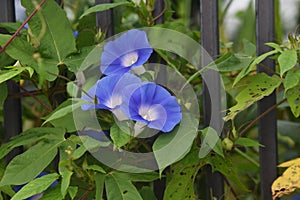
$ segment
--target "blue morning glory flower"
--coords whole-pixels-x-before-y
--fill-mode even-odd
[[[79,32],[78,31],[74,31],[73,33],[74,37],[78,37],[79,36]]]
[[[121,116],[123,114],[119,108],[123,101],[123,97],[122,94],[124,89],[127,88],[126,91],[129,93],[143,83],[138,77],[129,73],[124,74],[119,74],[107,76],[101,79],[88,91],[88,95],[84,94],[81,98],[92,103],[96,100],[96,104],[85,104],[81,106],[82,110],[98,109],[102,109],[111,110],[115,115],[120,116],[120,120],[126,116]]]
[[[37,194],[26,199],[27,200],[37,200],[39,199],[43,196],[43,192],[39,194]],[[19,185],[14,187],[13,189],[16,193],[17,192],[22,189],[25,185],[24,183],[23,185]],[[48,174],[50,174],[46,172],[42,172],[35,178],[39,178]],[[53,187],[58,184],[58,181],[54,181],[49,187]]]
[[[26,23],[23,27],[24,29],[28,29],[28,23]]]
[[[124,89],[124,103],[122,104],[122,108],[123,112],[127,114],[129,118],[135,121],[144,123],[150,128],[160,130],[164,132],[168,132],[172,130],[181,120],[182,116],[180,106],[177,101],[175,97],[170,94],[166,89],[154,83],[148,82],[143,84],[139,87],[135,89],[132,93],[128,93]]]
[[[100,69],[102,73],[107,75],[116,74],[123,74],[129,71],[133,68],[143,65],[148,59],[153,51],[152,47],[149,45],[146,33],[140,30],[130,30],[123,34],[118,38],[114,40],[109,42],[104,46],[104,50],[101,56],[101,64]]]

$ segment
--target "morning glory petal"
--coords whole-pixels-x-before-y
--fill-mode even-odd
[[[134,90],[130,97],[123,98],[128,100],[124,101],[122,107],[129,116],[129,118],[135,121],[145,123],[150,128],[160,130],[164,132],[168,132],[172,130],[181,120],[182,116],[180,106],[177,101],[175,97],[171,96],[171,94],[164,88],[154,83],[147,82],[143,84],[139,87]],[[124,95],[126,96],[125,90]]]
[[[99,99],[99,103],[102,108],[109,110],[113,110],[119,108],[123,101],[123,97],[122,95],[124,88],[125,88],[131,85],[137,84],[141,84],[141,80],[136,76],[132,74],[126,73],[127,74],[119,75],[120,74],[115,75],[107,76],[103,78],[99,81],[98,82],[96,90],[96,95]]]
[[[131,70],[132,68],[143,65],[149,58],[153,51],[152,47],[149,44],[146,33],[143,31],[133,29],[135,30],[130,30],[123,34],[115,40],[109,42],[104,46],[104,50],[101,56],[101,64],[100,69],[102,73],[107,75],[118,74],[123,74]]]

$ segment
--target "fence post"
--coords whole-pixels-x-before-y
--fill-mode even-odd
[[[219,73],[215,71],[208,71],[203,74],[203,98],[204,106],[203,104],[204,114],[204,126],[211,126],[219,133],[221,133],[221,128],[222,120],[221,116],[220,89],[220,80]],[[210,56],[214,57],[219,54],[219,45],[218,10],[218,0],[200,0],[200,17],[201,39],[201,44]],[[218,199],[224,199],[224,188],[223,177],[220,172],[216,172],[212,173],[212,169],[208,166],[206,169],[207,195],[207,199],[210,199],[211,194]],[[205,59],[205,57],[201,55],[202,66],[209,64],[209,60]],[[220,113],[217,118],[211,119],[211,114],[213,110]],[[210,94],[207,85],[214,89],[214,94]]]
[[[164,22],[164,16],[162,12],[163,12],[165,6],[166,1],[164,0],[156,0],[155,2],[154,9],[152,13],[152,15],[154,18],[158,16],[160,16],[160,17],[156,19],[154,23],[157,24],[163,24]],[[155,196],[156,196],[158,200],[162,200],[164,196],[164,194],[166,187],[166,178],[160,178],[162,179],[155,180],[153,185],[154,189]],[[159,72],[157,75],[157,80],[161,81],[159,82],[165,84],[167,80],[167,72],[166,68],[160,68]],[[166,63],[163,59],[160,59],[158,54],[155,52],[154,51],[150,58],[150,63],[156,63],[158,62],[163,65],[167,64]]]
[[[265,146],[260,148],[259,154],[260,162],[260,173],[261,185],[262,199],[272,199],[271,188],[272,183],[277,176],[277,127],[276,110],[274,110],[258,121],[258,125],[259,137],[259,142]],[[256,28],[257,54],[258,56],[266,52],[271,50],[271,47],[266,46],[264,43],[274,41],[275,34],[274,27],[274,0],[256,0]],[[266,111],[267,109],[276,104],[276,95],[274,91],[271,95],[265,98],[258,102],[258,115],[260,115]],[[275,71],[275,65],[274,61],[268,58],[262,62],[262,66],[267,66],[271,70]],[[269,75],[272,75],[269,70],[267,70],[257,65],[257,72],[263,72]]]
[[[113,36],[114,32],[113,17],[113,11],[112,9],[101,12],[98,12],[96,15],[96,23],[98,30],[100,27],[101,31],[101,32],[105,33],[107,38]],[[113,2],[110,0],[96,0],[95,3],[96,4],[100,4],[109,3]]]
[[[5,102],[4,105],[4,137],[5,141],[7,141],[13,136],[18,135],[21,131],[22,133],[22,121],[21,104],[21,100],[18,98],[12,98],[8,97]],[[14,22],[15,20],[15,10],[14,1],[8,0],[4,0],[1,2],[0,11],[0,22]],[[15,82],[11,80],[10,80],[5,83],[7,83],[8,95],[13,94],[19,93],[20,91]],[[17,148],[13,151],[6,157],[8,162],[16,155],[18,155],[22,150],[21,148]],[[4,30],[1,30],[1,33],[4,33]]]

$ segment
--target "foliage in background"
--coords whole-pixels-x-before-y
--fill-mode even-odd
[[[164,199],[203,199],[204,166],[210,165],[214,171],[218,171],[224,175],[226,183],[226,199],[241,198],[255,199],[259,194],[259,180],[258,147],[264,145],[257,142],[257,130],[254,123],[262,116],[256,117],[256,102],[275,91],[278,98],[276,108],[278,112],[279,146],[280,162],[299,156],[299,149],[295,148],[299,143],[300,89],[300,37],[298,32],[289,34],[288,41],[281,43],[267,43],[273,50],[257,57],[254,41],[254,16],[253,5],[249,4],[247,11],[239,14],[242,23],[234,43],[227,42],[226,36],[222,36],[221,53],[215,62],[216,68],[222,75],[225,85],[229,108],[224,119],[226,121],[222,137],[218,136],[212,128],[201,128],[204,123],[200,120],[198,134],[190,151],[179,161],[174,164],[164,163],[168,168],[163,171],[138,174],[121,172],[107,167],[94,158],[85,147],[84,142],[88,142],[95,148],[105,144],[88,136],[78,136],[72,114],[73,99],[78,108],[82,105],[80,101],[73,96],[78,84],[75,80],[75,75],[83,63],[87,66],[98,62],[91,61],[86,63],[85,59],[96,45],[105,39],[105,30],[97,30],[95,20],[95,12],[114,8],[114,21],[116,32],[148,26],[169,28],[186,34],[195,40],[200,42],[200,34],[195,17],[189,15],[191,7],[195,7],[195,1],[166,1],[164,24],[155,24],[157,17],[152,15],[154,0],[146,1],[133,1],[117,0],[112,4],[94,6],[88,1],[65,1],[65,10],[74,15],[70,21],[67,17],[66,12],[53,1],[49,0],[28,23],[28,29],[23,29],[0,56],[0,111],[6,98],[22,98],[24,128],[24,132],[7,142],[1,142],[0,153],[0,199],[24,199],[43,192],[43,199],[120,199],[137,199],[156,200],[152,183],[159,178],[167,179]],[[153,49],[167,65],[179,71],[191,84],[201,100],[201,78],[196,67],[177,55],[161,50]],[[109,129],[115,146],[137,151],[155,147],[151,141],[139,141],[124,137],[124,133],[114,125],[111,114],[99,110],[100,125]],[[273,189],[275,196],[292,192],[299,187],[298,178],[294,185],[282,186],[285,182],[280,180],[290,178],[289,169],[299,165],[295,162],[289,164],[283,163],[281,167],[289,167],[280,179],[275,181]],[[277,68],[271,76],[256,73],[256,67],[265,59],[275,59]],[[211,134],[211,140],[219,140],[211,153],[203,158],[199,158],[200,149],[205,143],[201,141],[206,134]],[[19,96],[7,95],[6,80],[13,80],[20,88],[22,92]],[[21,146],[26,150],[9,163],[5,163],[5,156],[15,148]],[[2,23],[1,27],[6,28],[10,33],[14,33],[21,23]],[[22,0],[28,16],[36,7],[31,1]],[[0,34],[0,45],[3,46],[12,36],[8,34]],[[14,186],[26,184],[22,189],[15,193]],[[42,171],[48,171],[48,175],[36,178]],[[226,16],[226,9],[220,9],[220,16]],[[166,141],[171,138],[170,134],[163,137]],[[59,184],[50,186],[57,179]],[[3,133],[3,128],[0,124],[0,132]],[[4,122],[1,114],[0,122]],[[75,37],[74,31],[79,32]],[[209,146],[211,141],[206,141]],[[84,85],[83,90],[87,90]]]

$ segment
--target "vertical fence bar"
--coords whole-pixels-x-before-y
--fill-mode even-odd
[[[18,135],[21,131],[22,133],[22,121],[21,104],[21,100],[17,98],[7,98],[4,104],[4,137],[5,141],[7,141],[13,136]],[[8,0],[3,0],[2,2],[1,0],[0,13],[0,22],[11,22],[15,21],[15,10],[14,1]],[[20,92],[18,87],[17,87],[15,82],[10,80],[11,81],[7,81],[8,95],[13,94],[19,93]],[[10,161],[13,157],[21,152],[21,148],[16,148],[15,150],[10,153],[7,157],[7,161]],[[3,30],[0,31],[3,33]]]
[[[110,37],[113,36],[114,32],[113,19],[113,11],[112,9],[101,12],[98,12],[96,15],[96,20],[97,28],[102,30],[100,31],[103,32],[106,34],[106,37]],[[113,1],[109,0],[96,0],[95,3],[96,4],[110,3]]]
[[[152,13],[152,15],[154,18],[158,16],[160,16],[160,17],[156,19],[155,24],[163,24],[164,22],[164,15],[161,13],[163,12],[166,1],[164,0],[156,0],[155,2],[154,9]],[[154,186],[153,184],[154,190],[155,196],[156,196],[158,200],[162,200],[164,195],[164,193],[166,186],[166,178],[162,178],[158,180],[155,180],[154,182]],[[158,74],[157,79],[160,80],[160,83],[165,83],[166,81],[167,73],[166,68],[160,68],[160,70]],[[150,61],[151,63],[155,63],[158,62],[158,57],[160,56],[154,52],[151,56]],[[164,65],[165,64],[166,64],[163,59],[159,62]]]
[[[259,154],[260,162],[260,171],[261,185],[262,199],[272,199],[271,189],[271,185],[274,180],[277,176],[277,126],[276,111],[274,110],[271,112],[258,122],[259,142],[265,146],[260,148]],[[266,46],[264,43],[274,41],[275,34],[274,31],[274,0],[256,0],[256,26],[257,48],[257,55],[260,55],[266,52],[271,50],[271,47]],[[264,113],[267,109],[276,104],[276,96],[275,92],[258,102],[258,115]],[[267,67],[272,70],[275,70],[275,63],[271,59],[267,59],[261,63],[262,65]],[[259,66],[257,68],[258,72],[263,72],[267,74],[271,75],[269,71]]]
[[[219,39],[218,16],[218,0],[200,0],[200,15],[201,37],[201,44],[211,57],[216,57],[219,53]],[[220,80],[219,73],[214,71],[209,71],[203,74],[203,98],[204,103],[203,107],[204,111],[204,126],[212,126],[219,134],[221,131],[221,125],[222,123],[221,112],[217,118],[211,119],[213,110],[219,112],[221,111],[220,94]],[[224,198],[224,187],[223,178],[221,174],[217,172],[212,173],[211,167],[207,167],[206,171],[207,193],[207,199],[210,199],[211,195],[215,196],[218,200]],[[201,58],[202,62],[202,66],[208,65],[210,61],[203,56]],[[209,92],[208,88],[208,84],[210,88],[210,92]],[[209,93],[213,91],[214,94]]]

